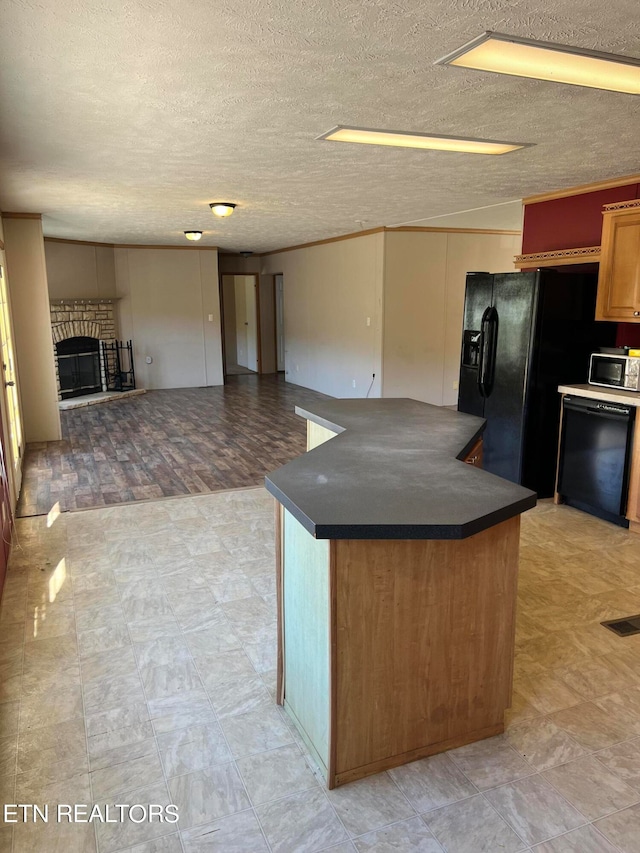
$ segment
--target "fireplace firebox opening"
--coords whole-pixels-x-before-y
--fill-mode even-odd
[[[70,337],[55,344],[57,358],[61,400],[102,391],[99,340],[91,337]]]

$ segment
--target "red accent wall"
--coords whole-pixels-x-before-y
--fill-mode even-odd
[[[525,205],[523,229],[522,254],[570,248],[579,248],[600,245],[602,226],[602,207],[606,204],[640,198],[640,184],[633,184],[614,188]],[[626,345],[640,347],[640,324],[627,324],[619,323],[616,343],[620,346]],[[574,266],[563,267],[568,272],[574,270]]]
[[[640,183],[525,205],[522,250],[524,254],[560,249],[585,247],[599,245],[601,240],[602,220],[602,209],[603,205],[620,201],[640,198]]]

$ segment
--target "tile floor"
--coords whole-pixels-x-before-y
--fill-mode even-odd
[[[640,612],[640,538],[573,510],[544,503],[524,517],[514,701],[505,734],[326,792],[288,719],[274,703],[275,620],[272,499],[259,488],[65,514],[48,523],[45,517],[21,519],[0,613],[0,797],[3,802],[178,804],[180,823],[20,824],[0,828],[0,853],[270,853],[444,853],[518,853],[638,853],[640,849],[640,636],[620,639],[598,625],[599,620]]]

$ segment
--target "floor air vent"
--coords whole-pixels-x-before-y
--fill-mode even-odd
[[[640,614],[626,618],[611,620],[602,622],[601,625],[602,625],[615,633],[619,636],[629,636],[640,633]]]

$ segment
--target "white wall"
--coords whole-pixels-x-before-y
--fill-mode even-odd
[[[337,397],[364,397],[375,373],[376,378],[369,396],[380,397],[382,325],[383,232],[364,236],[266,256],[262,260],[261,274],[266,275],[280,273],[284,275],[285,327],[285,380]]]
[[[439,231],[390,231],[385,233],[383,397],[409,397],[438,405],[454,405],[457,401],[456,385],[458,378],[466,272],[472,270],[495,272],[514,270],[513,257],[520,251],[521,235],[443,232]]]
[[[7,272],[12,311],[25,440],[29,442],[53,441],[61,439],[60,419],[50,318],[48,289],[41,219],[32,218],[6,218],[3,223]]]
[[[217,252],[205,249],[115,248],[115,277],[122,339],[133,339],[137,387],[151,389],[223,385]],[[145,362],[146,356],[154,359],[150,365]]]

